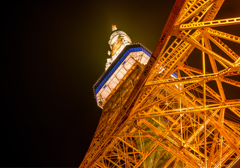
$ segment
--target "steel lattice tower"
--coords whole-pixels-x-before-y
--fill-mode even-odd
[[[238,99],[227,99],[224,84],[226,83],[240,89],[240,58],[239,53],[235,53],[224,41],[229,41],[240,44],[240,37],[216,30],[212,27],[227,26],[240,23],[240,17],[218,20],[213,20],[223,4],[224,0],[176,0],[176,1],[155,49],[152,54],[146,66],[136,64],[134,69],[104,105],[100,121],[91,144],[80,167],[84,168],[95,167],[197,167],[231,167],[240,159],[240,124],[229,119],[225,116],[234,116],[236,121],[240,121],[240,94]],[[195,50],[194,59],[202,63],[201,68],[188,65],[187,62]],[[213,45],[221,50],[223,54],[219,54],[212,49]],[[170,77],[173,73],[177,74],[177,78]],[[212,83],[216,84],[215,88]]]

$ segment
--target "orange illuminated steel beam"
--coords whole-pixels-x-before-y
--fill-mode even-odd
[[[217,37],[209,35],[206,36],[216,45],[231,58],[235,61],[237,60],[239,56],[225,44],[219,39]]]
[[[203,1],[198,1],[196,4],[196,1],[189,1],[186,5],[190,7],[186,7],[182,14],[179,16],[181,16],[179,20],[181,22],[179,23],[184,23],[196,15],[200,12],[204,10],[208,10],[212,5],[214,0],[201,0]]]
[[[198,82],[205,79],[210,79],[210,78],[214,79],[220,76],[219,75],[218,73],[212,73],[214,74],[201,75],[195,76],[191,76],[179,78],[166,79],[154,81],[147,82],[146,85],[147,86],[153,85],[168,84],[180,84],[193,83]]]
[[[237,66],[227,60],[216,53],[210,50],[203,46],[191,36],[186,36],[183,34],[179,32],[177,35],[178,38],[182,39],[191,44],[200,50],[201,50],[215,58],[216,60],[226,68],[228,68],[229,65],[229,67],[233,67]]]
[[[194,72],[201,75],[203,74],[202,70],[199,69],[194,67],[189,66],[189,65],[184,64],[180,67],[179,68],[184,71],[186,71],[184,70]],[[232,69],[232,70],[224,74],[224,76],[229,76],[240,75],[240,69]],[[211,73],[206,71],[206,74],[210,74]],[[188,75],[191,76],[195,76],[193,75]],[[217,71],[216,72],[217,74]]]
[[[226,129],[226,127],[220,124],[214,119],[211,120],[211,121],[215,126],[218,130],[223,136],[228,143],[231,148],[235,151],[238,156],[240,156],[240,151],[238,145],[240,144],[239,139],[239,138],[234,135],[235,134],[230,133],[230,131]]]
[[[217,30],[209,28],[206,29],[209,34],[215,36],[228,40],[235,42],[240,44],[240,37],[239,37],[235,35],[230,34]]]
[[[182,90],[181,92],[176,92],[176,91],[162,99],[158,100],[148,104],[149,105],[146,105],[137,110],[137,111],[141,111],[152,106],[152,105],[164,102],[168,99],[170,99],[181,94],[182,93],[186,92],[199,86],[200,85],[201,85],[205,82],[207,82],[212,79],[208,78],[207,79],[201,80],[200,81],[190,85],[183,89]],[[211,91],[209,92],[213,92],[215,91]],[[224,73],[224,72],[225,71],[221,72]],[[211,90],[210,87],[209,89]],[[220,73],[219,75],[221,75]],[[215,95],[214,93],[213,95]]]
[[[190,113],[199,112],[203,112],[209,110],[213,110],[225,108],[235,107],[239,107],[240,105],[240,103],[232,103],[234,104],[229,104],[223,105],[217,104],[207,105],[205,109],[202,107],[201,106],[196,108],[194,107],[187,108],[177,109],[163,111],[160,113],[153,114],[155,113],[136,115],[137,116],[132,118],[134,121],[134,119],[138,119],[151,118],[165,116],[172,115],[176,115]]]
[[[178,152],[178,148],[177,148],[171,144],[169,143],[166,144],[166,142],[164,143],[162,142],[163,138],[160,138],[158,139],[153,136],[148,132],[146,131],[136,124],[133,124],[134,128],[135,127],[144,134],[149,136],[149,138],[155,142],[155,143],[160,145],[162,147],[167,151],[174,154],[176,156],[182,160],[187,164],[192,167],[199,167],[197,163],[195,162],[193,161],[195,160],[190,160],[187,156],[183,155]],[[138,167],[142,164],[140,164],[135,167]]]
[[[165,67],[168,63],[170,66],[165,70],[163,76],[162,74],[161,78],[165,78],[170,74],[168,70],[173,69],[173,65],[174,67],[184,55],[185,59],[189,56],[194,48],[195,47],[185,42],[183,44],[181,39],[176,39],[172,44],[164,53],[164,54],[159,57],[157,62],[160,62],[160,64],[156,65],[155,69],[153,70],[151,76],[147,79],[151,80],[154,75],[162,69],[157,67],[161,67],[164,63]],[[221,6],[222,0],[220,0],[216,5],[215,3],[214,7],[208,7],[207,9],[203,10],[197,14],[197,15],[192,18],[191,23],[200,21],[202,19],[204,20],[209,19],[213,19],[217,12],[218,12],[218,8]],[[207,4],[209,0],[204,0],[200,2],[199,2],[195,1],[188,1],[187,4],[183,10],[183,12],[192,9],[195,11],[196,7],[195,5],[198,4],[197,6],[199,7],[199,4],[205,3],[205,5]],[[192,36],[197,39],[199,39],[201,34],[201,30],[194,32]],[[181,15],[182,17],[183,15],[181,12],[179,20],[177,21],[175,25],[177,25],[181,19]],[[187,32],[181,32],[187,35],[191,32],[189,31]],[[176,30],[174,30],[171,34],[175,34]],[[204,14],[209,13],[210,11],[211,15],[206,15]],[[190,6],[189,8],[187,7],[186,9],[186,6]]]
[[[221,98],[224,102],[226,98],[225,99],[225,95],[221,82],[218,80],[216,80],[217,84],[221,97]],[[210,63],[212,67],[214,73],[218,72],[218,68],[217,67],[216,62],[210,55],[209,57]],[[212,48],[210,42],[207,38],[204,38],[206,43],[206,48],[209,48],[207,49],[212,50]]]
[[[206,89],[209,93],[210,94],[217,100],[221,101],[221,96],[212,89],[206,85]],[[194,74],[188,70],[186,69],[184,69],[183,72],[184,72],[190,76],[194,76]],[[195,91],[197,88],[194,88]],[[203,86],[203,84],[200,85]]]
[[[202,156],[200,157],[204,157],[204,155],[196,149],[193,148],[192,145],[189,144],[189,142],[193,139],[191,138],[190,138],[191,140],[186,143],[186,141],[182,139],[177,135],[175,134],[177,133],[171,132],[171,135],[175,136],[178,139],[184,143],[184,146],[188,146],[189,147],[194,151],[198,153],[200,155]],[[154,133],[162,135],[166,135],[164,137],[168,134],[170,130],[164,133],[165,132],[160,133],[161,131],[155,127],[156,132],[155,130],[154,132],[154,128],[153,124],[152,126],[151,125],[148,121],[147,123],[147,120],[143,120],[145,121],[144,124],[150,128],[151,126],[152,128],[151,129]],[[183,147],[182,151],[183,149],[186,154],[191,155],[191,158],[194,158],[194,160],[198,160],[198,162],[202,162],[197,158],[195,158],[197,157],[191,154],[193,153],[190,153],[185,149]],[[215,128],[214,128],[210,130],[207,136],[209,136],[211,133]],[[215,110],[214,115],[213,113],[211,117],[213,117],[218,111],[219,110]],[[201,127],[198,129],[202,129],[204,127]],[[196,132],[195,137],[196,135],[199,132]],[[210,121],[208,118],[208,122]],[[167,139],[170,137],[166,137]],[[151,116],[150,118],[152,118]]]
[[[199,29],[197,28],[213,27],[224,26],[238,24],[240,23],[240,17],[235,18],[226,19],[216,20],[210,21],[198,22],[194,23],[182,24],[180,26],[180,30]]]

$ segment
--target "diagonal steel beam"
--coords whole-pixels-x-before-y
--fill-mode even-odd
[[[132,118],[134,120],[138,119],[151,118],[164,116],[173,115],[178,115],[188,113],[201,112],[209,110],[221,109],[224,108],[235,107],[239,107],[240,105],[240,103],[232,103],[234,104],[220,105],[221,104],[207,105],[205,110],[202,106],[201,108],[201,106],[197,108],[196,107],[190,108],[187,109],[187,108],[176,109],[164,111],[161,112],[163,113],[157,114],[158,113],[154,114],[148,114],[142,115],[141,113],[141,115],[139,114]]]
[[[217,30],[209,28],[207,28],[206,31],[211,35],[219,37],[227,40],[235,42],[240,44],[240,37],[238,37],[238,36],[227,33]]]
[[[183,34],[179,32],[176,36],[181,39],[185,40],[187,42],[193,45],[200,50],[201,50],[208,54],[209,55],[210,55],[216,59],[218,61],[225,67],[227,68],[227,66],[231,67],[235,67],[235,65],[229,61],[222,57],[216,53],[208,49],[200,44],[200,43],[190,36],[186,36]]]
[[[240,24],[240,17],[236,17],[238,18],[232,18],[219,20],[207,21],[194,23],[182,24],[180,26],[180,30],[199,29],[198,28],[212,27],[225,26],[229,25]]]

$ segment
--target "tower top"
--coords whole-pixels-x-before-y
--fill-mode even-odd
[[[117,29],[116,25],[112,25],[112,34],[111,32],[109,43],[108,41],[111,50],[109,52],[108,50],[108,55],[112,57],[110,58],[108,58],[107,61],[105,69],[106,71],[108,68],[112,63],[118,56],[120,53],[125,47],[126,46],[131,44],[132,43],[130,38],[126,33],[122,31]]]
[[[112,31],[118,30],[117,29],[116,25],[112,25]]]

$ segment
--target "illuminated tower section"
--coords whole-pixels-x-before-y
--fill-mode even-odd
[[[108,51],[108,55],[112,56],[110,57],[112,58],[108,58],[107,61],[105,69],[106,71],[108,68],[118,56],[123,49],[124,49],[126,45],[132,44],[130,37],[124,32],[120,30],[117,30],[117,29],[116,25],[112,25],[112,33],[110,37],[109,43],[111,51]]]
[[[106,64],[105,71],[99,79],[94,86],[94,91],[96,100],[99,107],[103,109],[102,116],[106,116],[109,115],[109,118],[105,117],[106,120],[100,121],[99,128],[98,127],[95,135],[101,137],[107,130],[106,125],[115,119],[117,120],[118,116],[121,112],[123,107],[130,95],[132,91],[137,84],[140,77],[144,70],[145,66],[148,62],[150,58],[152,53],[146,48],[142,45],[138,43],[136,44],[132,44],[130,37],[124,32],[120,30],[117,30],[116,26],[112,26],[112,33],[110,37],[109,43],[111,51],[108,51],[108,53],[111,58],[108,58]],[[154,164],[161,167],[172,155],[166,154],[166,150],[159,150],[162,148],[158,148],[144,161],[144,165],[153,165],[152,160],[158,156],[165,155],[160,161],[156,161],[158,162]],[[134,137],[133,139],[136,149],[141,151],[143,146],[147,146],[149,147],[153,145],[147,137],[142,138]],[[171,94],[173,90],[162,88],[160,93],[156,94],[158,99],[165,95]],[[167,130],[160,127],[153,121],[149,122],[159,129],[165,132]],[[160,123],[166,126],[166,118],[161,117]],[[175,72],[170,75],[170,79],[178,78]],[[178,85],[174,85],[174,89],[178,89]],[[164,66],[163,70],[158,73],[159,75],[165,70]],[[171,106],[173,107],[177,106],[177,103],[176,103]],[[99,131],[102,129],[104,131]],[[141,157],[140,155],[136,157]],[[177,102],[175,99],[174,102]]]
[[[133,44],[127,34],[119,30],[114,25],[109,43],[111,51],[108,52],[111,57],[107,60],[106,70],[94,86],[95,97],[99,107],[103,108],[100,120],[92,141],[80,166],[81,168],[100,167],[114,168],[119,167],[136,168],[140,167],[145,168],[173,167],[178,168],[230,168],[240,160],[240,107],[239,94],[235,97],[227,96],[228,92],[239,92],[240,84],[239,78],[240,72],[240,57],[235,51],[235,43],[240,44],[240,37],[231,34],[231,27],[223,32],[214,27],[240,25],[240,17],[217,20],[215,18],[225,0],[176,0],[156,47],[152,54],[140,44]],[[214,47],[223,51],[219,53]]]
[[[126,83],[126,81],[129,81],[133,87],[134,82],[139,76],[143,69],[144,65],[146,65],[151,55],[151,52],[141,44],[132,44],[130,37],[126,33],[122,31],[117,29],[114,24],[112,27],[112,33],[110,37],[109,43],[111,51],[108,51],[108,54],[112,57],[107,59],[105,70],[103,74],[99,79],[94,86],[94,91],[96,100],[99,107],[103,108],[105,105],[111,98],[116,91],[121,87],[123,83]],[[125,89],[120,93],[123,95],[125,91],[129,91],[125,85]]]

